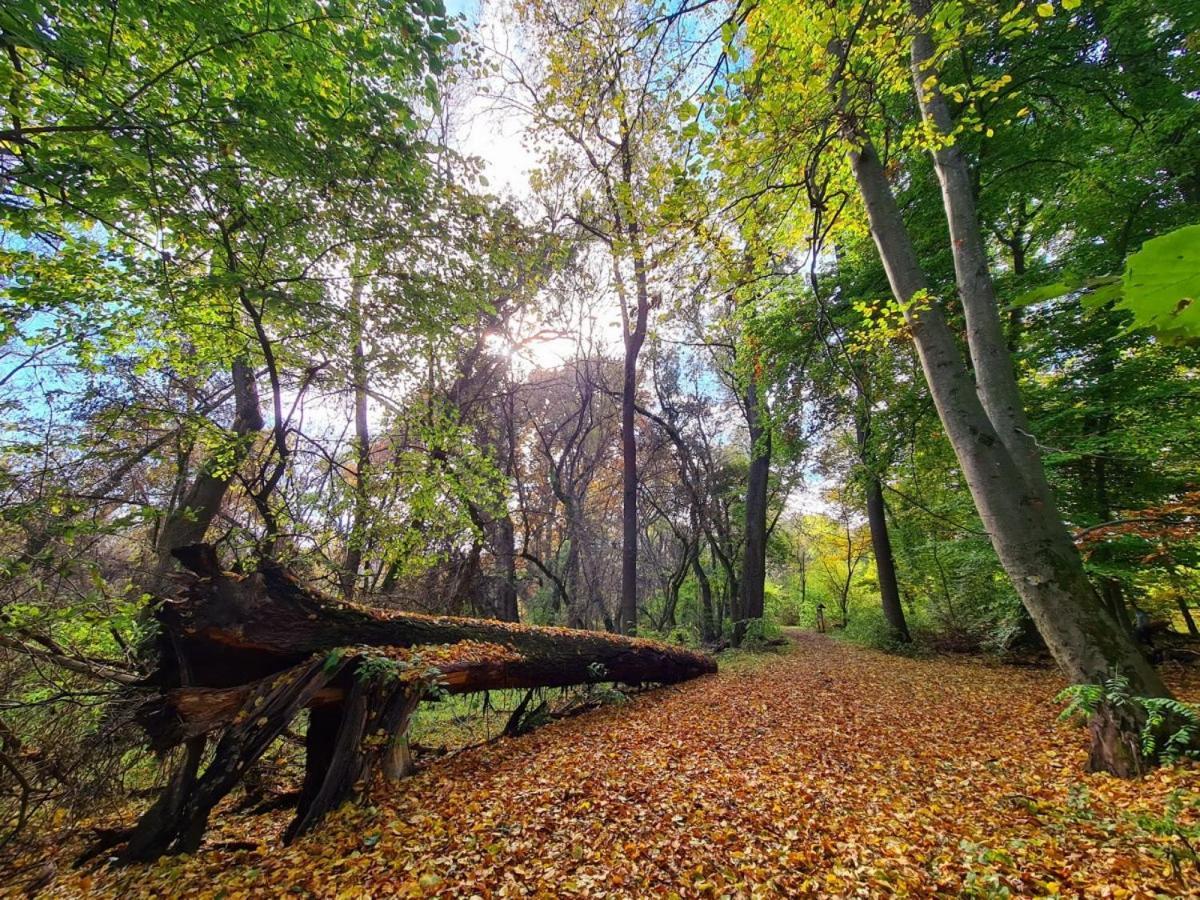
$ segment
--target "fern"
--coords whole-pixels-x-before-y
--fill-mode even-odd
[[[1072,684],[1057,695],[1056,700],[1067,704],[1060,714],[1060,719],[1065,720],[1079,714],[1088,722],[1103,706],[1132,713],[1143,722],[1139,735],[1140,749],[1143,757],[1174,763],[1186,758],[1200,759],[1200,708],[1173,698],[1145,697],[1133,694],[1127,677],[1117,672],[1100,683]],[[1168,735],[1162,734],[1169,723],[1176,729]]]
[[[1060,714],[1059,719],[1064,720],[1070,719],[1077,714],[1081,715],[1086,719],[1090,719],[1097,711],[1104,697],[1104,689],[1102,685],[1087,683],[1069,685],[1055,697],[1056,702],[1066,702],[1067,705]]]

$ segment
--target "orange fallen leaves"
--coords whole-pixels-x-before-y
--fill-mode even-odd
[[[1160,815],[1172,791],[1200,794],[1200,767],[1161,770],[1136,783],[1081,773],[1086,735],[1057,724],[1056,675],[962,660],[908,660],[855,649],[818,636],[801,636],[798,649],[750,672],[731,672],[640,696],[630,704],[605,709],[439,761],[397,787],[377,787],[372,808],[346,807],[316,833],[286,849],[277,843],[288,813],[250,818],[227,814],[216,820],[212,841],[261,841],[258,851],[210,850],[143,868],[61,874],[48,896],[175,896],[464,897],[675,897],[1084,895],[1102,897],[1179,896],[1200,890],[1200,875],[1191,863],[1169,864],[1178,839],[1138,825],[1138,816]]]

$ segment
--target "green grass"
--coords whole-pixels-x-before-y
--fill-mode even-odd
[[[512,712],[520,703],[527,692],[522,689],[446,696],[435,702],[421,703],[414,715],[408,733],[411,743],[434,750],[452,751],[493,739],[502,734]],[[553,710],[560,710],[590,691],[592,698],[601,702],[615,702],[625,698],[608,685],[601,684],[588,687],[546,688],[529,703],[527,711],[531,711],[544,699]]]
[[[796,646],[790,642],[786,645],[752,649],[733,648],[722,651],[716,656],[720,672],[740,674],[755,672],[761,669],[780,657],[794,652]]]

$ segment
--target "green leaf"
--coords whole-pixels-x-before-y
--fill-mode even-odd
[[[1074,290],[1078,289],[1081,283],[1077,277],[1068,273],[1056,282],[1033,289],[1017,296],[1011,303],[1011,308],[1020,308],[1064,296]]]
[[[1081,305],[1086,309],[1090,310],[1102,308],[1122,298],[1125,285],[1119,276],[1108,276],[1103,278],[1089,279],[1085,284],[1088,289],[1080,298]]]
[[[1200,339],[1200,278],[1200,225],[1190,225],[1147,241],[1140,251],[1128,257],[1123,278],[1123,296],[1119,305],[1133,313],[1135,327],[1146,327],[1169,339],[1190,341]]]

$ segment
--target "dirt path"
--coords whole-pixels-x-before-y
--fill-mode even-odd
[[[222,821],[217,840],[262,841],[256,851],[208,851],[146,869],[64,877],[51,888],[54,895],[271,896],[291,891],[300,896],[797,896],[1080,894],[1091,896],[1179,896],[1200,888],[1200,871],[1186,859],[1173,871],[1170,853],[1187,853],[1177,836],[1152,836],[1138,816],[1161,813],[1173,789],[1195,799],[1200,789],[1200,768],[1176,769],[1136,783],[1080,774],[1085,736],[1056,724],[1058,679],[1052,673],[991,666],[972,660],[908,660],[848,647],[822,636],[800,635],[794,651],[587,715],[442,761],[393,791],[380,789],[372,809],[346,808],[321,832],[287,849],[276,846],[286,815]]]

